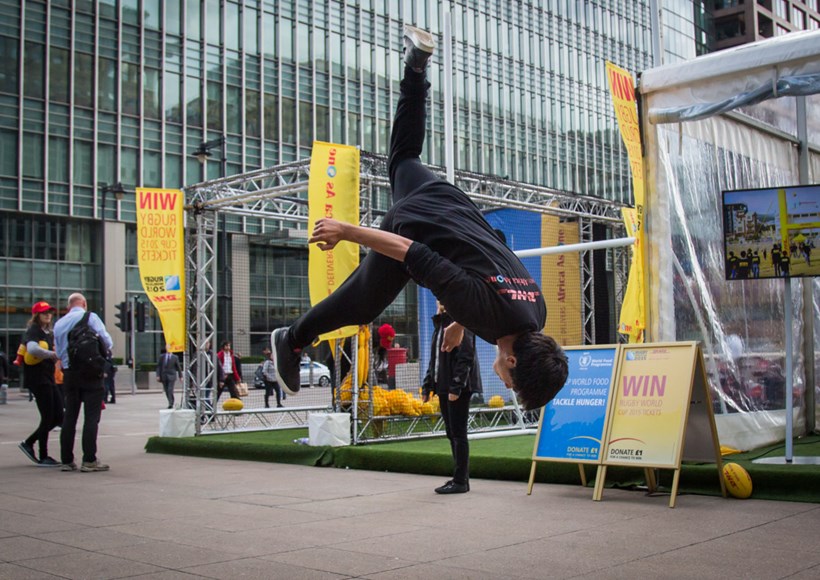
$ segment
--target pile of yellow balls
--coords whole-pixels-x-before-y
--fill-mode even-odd
[[[433,395],[428,402],[423,403],[420,397],[415,397],[410,393],[401,389],[387,390],[379,386],[371,387],[364,385],[359,388],[359,397],[358,410],[360,415],[369,415],[371,399],[373,404],[372,411],[373,416],[399,416],[417,417],[425,415],[434,415],[440,412],[440,404],[437,396]],[[352,402],[352,388],[349,379],[345,379],[340,389],[340,401],[345,402]]]

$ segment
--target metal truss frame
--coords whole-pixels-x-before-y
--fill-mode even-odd
[[[359,423],[358,430],[358,443],[389,440],[402,440],[446,435],[446,430],[441,414],[412,417],[394,415],[369,417]],[[501,408],[477,407],[470,409],[468,419],[468,433],[475,433],[519,430],[523,433],[528,430],[537,428],[538,418],[533,419],[513,406],[506,406]]]
[[[242,431],[277,430],[300,428],[308,424],[308,415],[311,413],[327,411],[327,406],[303,406],[285,408],[230,411],[222,411],[215,413],[207,424],[208,434],[228,433]]]
[[[190,203],[198,198],[202,210],[222,210],[237,215],[307,223],[307,195],[310,160],[306,159],[269,168],[203,182],[187,188]],[[626,205],[590,196],[579,195],[539,186],[521,183],[464,171],[455,171],[455,183],[482,208],[513,208],[604,223],[620,228],[622,223],[620,209]],[[363,152],[361,156],[360,191],[368,194],[374,187],[390,188],[387,173],[387,157]],[[369,226],[377,225],[382,212],[370,212],[366,206],[361,213]],[[444,167],[429,167],[433,172],[444,178],[446,174]],[[370,195],[362,195],[363,204],[370,199]]]
[[[269,413],[237,412],[229,414],[214,408],[212,396],[216,389],[216,360],[207,348],[215,342],[217,303],[217,218],[222,214],[271,222],[281,229],[287,224],[296,224],[306,229],[308,216],[307,192],[311,160],[307,159],[208,181],[186,188],[188,218],[195,222],[186,244],[186,280],[194,282],[187,287],[188,307],[188,348],[184,359],[186,403],[197,410],[196,431],[220,431],[238,423],[222,418],[250,415],[267,417]],[[577,220],[581,242],[592,241],[592,224],[606,224],[615,234],[623,231],[621,214],[622,204],[590,196],[578,195],[547,188],[464,171],[455,171],[455,183],[482,209],[507,208],[519,209]],[[362,225],[377,227],[386,208],[372,208],[372,194],[375,188],[389,189],[387,157],[363,152],[361,156],[360,192]],[[581,251],[582,316],[585,343],[594,342],[594,272],[590,251]],[[242,219],[241,226],[244,233],[254,234],[260,232],[250,227],[247,219]],[[500,425],[491,420],[486,426],[470,424],[476,430],[492,429]],[[623,296],[623,286],[616,275],[616,295]],[[446,172],[441,166],[430,168],[444,179]],[[614,257],[625,253],[613,251]]]
[[[217,274],[216,270],[217,242],[217,213],[200,210],[200,200],[194,198],[192,206],[195,228],[189,228],[186,243],[186,281],[194,281],[186,284],[188,331],[188,347],[184,354],[185,376],[184,380],[185,404],[196,409],[197,419],[194,423],[198,436],[215,415],[211,395],[216,392],[217,375],[216,370],[216,361],[211,348],[215,341],[217,304]]]

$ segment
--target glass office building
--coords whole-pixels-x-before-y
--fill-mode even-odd
[[[460,169],[628,203],[632,200],[629,169],[608,95],[604,64],[607,59],[636,73],[652,65],[648,1],[619,0],[534,2],[499,0],[465,1],[345,0],[0,0],[0,269],[4,298],[0,312],[0,343],[13,352],[36,299],[62,304],[70,291],[84,290],[94,311],[105,313],[108,327],[113,328],[115,305],[126,297],[141,294],[136,262],[134,189],[141,186],[179,188],[208,179],[309,157],[313,139],[351,144],[371,152],[386,153],[401,72],[402,24],[408,22],[441,34],[445,11],[451,12],[454,36],[456,165]],[[249,236],[247,249],[252,311],[275,321],[307,306],[307,255],[304,248],[259,246]],[[442,165],[444,127],[441,59],[437,55],[430,70],[432,104],[425,162]],[[389,313],[401,334],[415,313],[412,292]],[[138,336],[138,359],[154,360],[161,344],[158,332]],[[225,139],[203,166],[192,154],[202,142]],[[226,292],[221,330],[230,337],[230,297]],[[258,351],[268,329],[251,329],[250,348]],[[121,181],[126,193],[120,201],[106,187]],[[114,328],[118,356],[124,356],[125,335]],[[230,273],[231,259],[225,253],[225,270]]]

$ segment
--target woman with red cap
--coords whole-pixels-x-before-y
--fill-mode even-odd
[[[379,347],[377,350],[377,354],[375,368],[376,380],[378,384],[389,385],[389,365],[387,352],[392,346],[396,334],[394,328],[389,324],[385,323],[379,327],[378,331],[379,339]]]
[[[55,362],[58,358],[53,345],[52,319],[56,309],[44,301],[39,301],[32,306],[32,316],[23,339],[26,349],[24,360],[24,371],[25,385],[34,396],[40,415],[40,423],[35,431],[18,446],[25,455],[37,465],[47,467],[58,467],[59,463],[48,455],[48,441],[49,433],[53,428],[62,424],[64,412],[64,403],[61,392],[55,382]],[[35,456],[34,443],[39,442],[39,459]]]

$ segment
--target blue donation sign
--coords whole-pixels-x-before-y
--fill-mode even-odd
[[[565,349],[569,364],[569,372],[566,384],[554,399],[544,407],[533,459],[562,460],[580,462],[600,462],[601,448],[610,396],[612,376],[617,350],[616,346],[601,347],[582,347]]]

